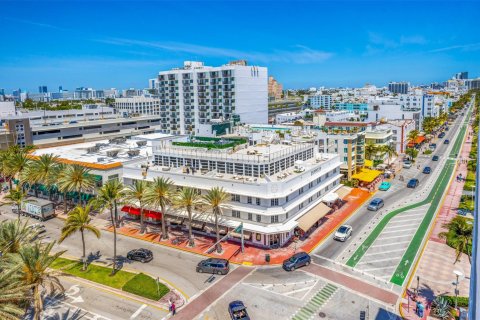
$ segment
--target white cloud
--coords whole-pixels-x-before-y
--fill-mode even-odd
[[[204,46],[192,44],[176,42],[158,42],[119,38],[103,39],[97,41],[104,43],[123,46],[137,46],[184,53],[202,56],[223,57],[234,59],[246,59],[255,62],[269,63],[274,62],[281,62],[302,64],[319,63],[324,61],[332,57],[333,53],[312,49],[302,45],[295,45],[292,50],[280,50],[276,49],[271,52],[266,53],[262,52],[250,52],[232,49],[215,47]]]
[[[480,43],[470,43],[472,44],[455,45],[439,48],[431,50],[428,52],[434,53],[447,51],[454,50],[458,50],[458,49],[466,51],[475,51],[480,50]]]

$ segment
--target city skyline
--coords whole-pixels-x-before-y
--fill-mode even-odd
[[[8,91],[19,88],[34,92],[41,84],[56,89],[60,85],[69,90],[82,86],[101,88],[142,88],[148,86],[148,79],[156,76],[159,71],[181,66],[184,60],[204,61],[208,65],[221,65],[236,59],[246,59],[250,64],[268,67],[270,73],[287,88],[328,87],[357,87],[369,83],[385,87],[389,81],[408,81],[414,84],[425,84],[442,81],[461,71],[469,71],[471,77],[478,77],[480,62],[475,58],[480,48],[480,36],[468,26],[480,4],[473,2],[450,3],[441,2],[432,7],[432,2],[414,3],[409,2],[365,3],[356,1],[333,4],[329,2],[303,2],[292,13],[287,3],[248,2],[231,10],[232,3],[200,3],[146,2],[141,6],[132,6],[127,2],[116,3],[114,7],[108,2],[96,3],[96,10],[89,13],[88,24],[82,15],[76,14],[74,3],[29,3],[19,15],[14,3],[7,2],[3,4],[0,22],[8,50],[0,52],[0,86]],[[461,20],[453,19],[461,15]],[[197,27],[200,21],[203,28]]]

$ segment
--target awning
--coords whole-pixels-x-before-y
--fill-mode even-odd
[[[415,141],[410,141],[407,146],[410,147],[412,147],[418,144],[423,142],[426,138],[424,136],[420,136],[416,138]]]
[[[192,229],[198,230],[202,230],[204,226],[204,222],[192,221],[192,224],[191,225]]]
[[[371,182],[377,178],[382,172],[377,170],[363,169],[361,169],[360,173],[359,173],[352,175],[352,178],[355,179],[365,182]]]
[[[364,166],[367,167],[373,167],[373,160],[371,160],[365,159],[364,162]]]
[[[250,240],[251,238],[251,232],[245,231],[245,229],[243,234],[244,236],[244,240]],[[231,232],[230,235],[235,238],[241,239],[241,233]]]
[[[329,207],[322,203],[320,203],[297,220],[298,224],[298,227],[304,231],[305,232],[309,230],[315,223],[326,215],[331,209]]]
[[[182,224],[185,218],[184,217],[168,216],[167,219],[171,224],[178,225]]]
[[[161,220],[161,212],[153,211],[154,210],[143,209],[144,217],[150,218],[158,220]],[[123,206],[121,210],[122,211],[132,215],[140,215],[140,208],[135,207],[131,206]]]
[[[342,199],[344,199],[352,190],[352,188],[345,186],[343,186],[336,191],[334,192]]]
[[[339,197],[335,192],[331,192],[331,193],[325,195],[322,199],[322,201],[329,203],[332,202],[336,201]]]

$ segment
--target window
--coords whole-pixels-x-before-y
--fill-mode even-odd
[[[289,196],[287,194],[286,199],[287,204],[289,200]]]
[[[247,202],[248,204],[252,204],[252,197],[248,196],[247,198]]]
[[[287,212],[286,215],[286,219],[290,218],[289,217],[289,212]]]
[[[271,200],[271,206],[278,206],[278,198],[274,198],[272,199]]]
[[[299,194],[302,194],[304,192],[304,188],[302,186],[299,190]]]
[[[256,241],[261,241],[261,235],[262,234],[256,233]]]
[[[232,194],[232,196],[231,200],[235,202],[240,202],[240,195],[234,194]]]
[[[300,211],[302,208],[303,210],[304,204],[303,203],[300,203],[298,207]]]
[[[253,214],[249,212],[248,215],[248,220],[252,221],[253,219]]]
[[[256,205],[261,205],[261,201],[260,198],[256,198]]]
[[[261,215],[256,215],[256,220],[257,222],[261,222]]]
[[[240,211],[236,210],[232,210],[232,217],[236,218],[240,218]]]
[[[276,216],[271,216],[271,223],[278,223],[278,215],[274,215]]]
[[[312,188],[313,186],[313,182],[310,182],[309,184],[309,188]]]
[[[313,201],[313,197],[312,195],[309,199],[309,203],[311,203]]]

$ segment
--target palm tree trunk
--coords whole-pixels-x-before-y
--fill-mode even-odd
[[[143,206],[140,206],[140,216],[141,232],[142,234],[145,233],[144,219]]]
[[[117,228],[119,226],[118,211],[117,205],[117,201],[115,199],[114,204],[114,223]]]
[[[66,215],[68,211],[67,208],[67,192],[65,191],[63,192],[64,208],[64,214]]]
[[[166,229],[165,220],[165,211],[166,211],[164,206],[161,206],[161,216],[162,234],[162,239],[166,240],[167,238],[168,240],[168,234]]]
[[[215,218],[216,237],[217,242],[216,247],[217,252],[220,253],[221,251],[221,247],[219,242],[220,240],[219,228],[218,223],[218,212],[214,212]]]
[[[85,266],[86,268],[86,251],[85,244],[84,233],[82,229],[81,231],[81,235],[83,251],[82,261],[83,263],[82,270],[84,271],[86,270]]]
[[[8,180],[9,184],[9,190],[12,190],[12,185],[13,187],[12,183],[12,179],[10,176]]]
[[[112,276],[115,272],[116,268],[116,249],[117,251],[116,244],[117,240],[116,225],[114,219],[113,211],[113,207],[111,207],[110,210],[110,214],[112,222],[114,237],[114,250],[113,259]]]
[[[42,294],[40,290],[39,285],[35,285],[33,289],[34,301],[34,320],[40,320],[41,318],[41,314],[43,307]]]
[[[34,187],[34,193],[36,198],[38,198],[38,187],[36,183],[35,183],[33,187]]]
[[[190,247],[194,247],[195,245],[193,237],[192,228],[192,214],[191,209],[187,209],[189,221],[189,245]]]

